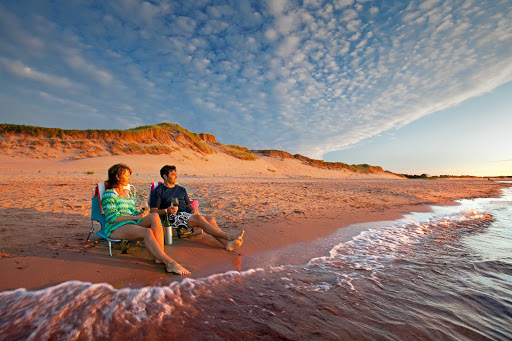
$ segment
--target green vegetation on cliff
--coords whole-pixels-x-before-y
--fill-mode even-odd
[[[373,166],[366,164],[349,165],[344,163],[338,162],[327,162],[320,160],[312,159],[299,154],[293,155],[287,152],[276,150],[254,150],[253,152],[261,155],[278,158],[281,158],[281,160],[288,159],[293,159],[301,161],[303,163],[314,167],[332,170],[346,170],[354,172],[363,173],[376,173],[385,172],[381,167],[377,166]]]
[[[213,148],[201,140],[198,134],[193,133],[176,124],[168,123],[162,123],[157,125],[148,125],[126,130],[72,130],[56,128],[48,128],[24,125],[6,124],[0,124],[0,134],[4,135],[10,135],[14,134],[49,139],[78,140],[95,140],[104,142],[107,146],[107,150],[115,154],[125,153],[132,154],[145,154],[151,151],[157,152],[168,153],[170,148],[163,148],[162,145],[168,144],[172,141],[176,141],[180,145],[188,147],[200,153],[210,154],[214,152]],[[143,144],[137,147],[133,144]]]
[[[204,154],[209,154],[221,152],[242,160],[257,160],[259,155],[282,159],[292,159],[300,161],[305,164],[314,167],[332,170],[343,170],[360,173],[377,173],[386,172],[380,167],[366,164],[350,165],[339,162],[328,162],[313,159],[297,154],[293,155],[284,151],[274,150],[250,150],[245,147],[234,145],[224,145],[217,142],[214,135],[203,133],[199,134],[191,132],[177,124],[165,122],[157,125],[147,125],[125,130],[74,130],[10,124],[0,124],[0,134],[4,139],[0,143],[2,147],[21,148],[36,151],[45,146],[64,152],[74,151],[75,155],[71,158],[84,158],[97,156],[131,154],[169,154],[178,149],[185,148]],[[17,143],[9,143],[5,141],[10,138],[16,139]]]

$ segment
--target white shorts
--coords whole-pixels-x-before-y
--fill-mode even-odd
[[[176,229],[179,228],[187,228],[188,226],[188,221],[192,215],[191,213],[185,212],[178,212],[180,213],[173,214],[169,214],[169,222],[172,227]]]

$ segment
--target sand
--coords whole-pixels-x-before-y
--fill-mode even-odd
[[[241,161],[222,155],[197,156],[185,151],[170,158],[166,156],[113,156],[76,160],[40,159],[0,156],[0,272],[0,290],[23,288],[31,290],[43,288],[71,280],[110,284],[117,288],[167,284],[185,277],[167,274],[163,266],[153,264],[145,248],[132,243],[127,254],[121,254],[119,244],[113,244],[113,258],[109,256],[106,242],[97,240],[94,234],[88,242],[87,237],[90,227],[90,202],[92,186],[96,183],[105,180],[107,168],[116,162],[125,162],[133,168],[132,184],[136,186],[139,201],[147,198],[150,181],[159,181],[159,168],[165,164],[176,164],[180,175],[178,182],[187,188],[191,198],[199,200],[201,212],[215,216],[221,227],[227,230],[242,229],[246,230],[243,246],[234,252],[226,252],[211,236],[203,235],[183,240],[175,240],[174,244],[166,247],[166,252],[193,273],[187,278],[196,278],[226,271],[237,271],[272,265],[305,263],[313,256],[327,255],[330,244],[321,242],[338,230],[355,223],[395,219],[411,211],[428,210],[428,205],[437,204],[450,205],[454,199],[496,196],[506,184],[485,180],[406,180],[384,173],[379,176],[317,169],[305,166],[294,160],[261,159],[256,161]],[[347,233],[347,239],[357,232]]]

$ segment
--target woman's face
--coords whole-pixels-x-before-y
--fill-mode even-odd
[[[119,178],[119,182],[120,186],[124,186],[128,185],[131,179],[131,175],[129,171],[130,170],[124,170]]]

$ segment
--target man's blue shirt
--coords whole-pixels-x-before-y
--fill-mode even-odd
[[[179,200],[178,212],[184,212],[193,213],[186,206],[191,204],[191,203],[186,190],[184,187],[177,185],[171,188],[168,187],[163,184],[161,184],[153,190],[150,196],[150,207],[152,208],[165,209],[171,206],[171,199],[174,197],[178,198]]]

